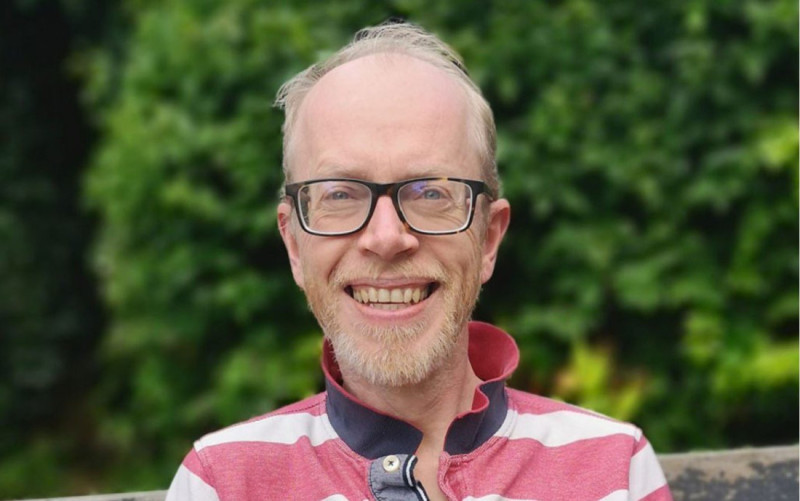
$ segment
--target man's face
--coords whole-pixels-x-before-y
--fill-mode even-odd
[[[333,347],[342,370],[373,384],[395,386],[417,383],[452,361],[460,346],[466,346],[468,321],[481,286],[492,274],[497,248],[508,223],[509,208],[505,199],[490,204],[487,218],[482,209],[489,201],[479,197],[473,226],[465,232],[443,236],[418,235],[403,226],[389,197],[381,197],[367,226],[353,235],[330,237],[312,236],[301,229],[289,203],[279,205],[279,226],[289,254],[295,280],[305,292],[312,310]],[[300,107],[291,152],[292,183],[335,176],[384,183],[428,176],[443,176],[482,179],[479,158],[469,130],[469,115],[463,90],[447,74],[422,61],[399,55],[375,55],[355,60],[330,72],[313,87]]]

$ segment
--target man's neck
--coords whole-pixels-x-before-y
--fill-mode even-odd
[[[448,364],[438,368],[424,380],[417,384],[401,386],[378,386],[371,384],[345,367],[341,367],[344,387],[351,394],[372,408],[401,419],[418,428],[424,435],[423,442],[420,448],[431,451],[438,449],[437,455],[443,450],[444,440],[447,430],[457,415],[467,412],[471,409],[475,390],[481,381],[474,372],[467,356],[467,340],[463,339],[463,345],[456,348],[457,352]]]

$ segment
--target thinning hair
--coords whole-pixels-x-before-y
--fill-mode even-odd
[[[285,118],[283,126],[283,168],[285,181],[291,180],[290,153],[298,112],[307,94],[318,81],[333,69],[352,61],[372,54],[393,53],[409,56],[426,62],[442,70],[453,78],[465,92],[469,111],[471,140],[477,150],[484,179],[493,198],[499,197],[500,185],[495,158],[496,148],[496,129],[491,108],[479,89],[469,76],[461,58],[453,49],[434,35],[411,23],[387,23],[372,27],[367,27],[356,33],[353,41],[326,59],[311,66],[298,74],[284,84],[277,93],[274,105],[285,110]]]

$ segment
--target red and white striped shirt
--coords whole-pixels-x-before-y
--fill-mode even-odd
[[[577,407],[505,387],[505,381],[518,364],[519,353],[511,336],[488,324],[471,321],[469,355],[475,372],[484,382],[475,394],[472,411],[457,417],[450,426],[439,462],[439,487],[450,499],[473,500],[547,500],[660,501],[673,499],[653,450],[638,428]],[[182,463],[167,493],[167,501],[188,500],[277,500],[300,499],[336,501],[369,499],[408,500],[426,499],[424,491],[413,478],[414,454],[423,437],[420,431],[404,421],[365,406],[341,388],[338,368],[327,343],[322,365],[327,378],[325,392],[257,418],[214,432],[197,441]]]

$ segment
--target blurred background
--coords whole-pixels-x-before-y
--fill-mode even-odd
[[[494,279],[485,287],[475,318],[496,323],[514,335],[523,353],[512,386],[581,405],[641,425],[659,453],[798,442],[798,5],[794,0],[564,1],[374,1],[139,0],[5,0],[0,13],[0,497],[29,497],[166,488],[182,457],[200,435],[320,391],[320,332],[291,276],[274,222],[280,176],[282,114],[270,105],[281,82],[346,43],[357,29],[397,16],[421,24],[455,47],[494,108],[499,131],[499,166],[514,215]]]

